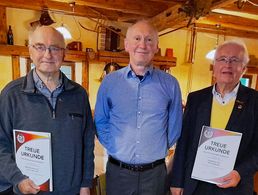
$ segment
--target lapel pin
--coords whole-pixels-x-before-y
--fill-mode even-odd
[[[236,99],[236,103],[239,105],[237,105],[237,109],[241,110],[243,108],[244,102],[237,100]]]

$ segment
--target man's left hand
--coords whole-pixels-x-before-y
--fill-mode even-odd
[[[81,187],[80,190],[80,195],[90,195],[90,188],[88,187]]]
[[[218,184],[217,186],[221,188],[237,187],[235,186],[237,186],[241,179],[240,175],[239,174],[236,170],[231,171],[228,175],[227,175],[221,179],[222,183],[223,184]]]

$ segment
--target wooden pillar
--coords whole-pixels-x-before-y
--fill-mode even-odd
[[[13,80],[14,80],[20,77],[20,60],[19,56],[12,56],[12,70]]]
[[[7,44],[7,29],[6,14],[6,7],[2,6],[0,6],[0,44]]]
[[[31,66],[32,60],[30,58],[26,58],[26,73],[27,73],[31,70]]]
[[[82,61],[82,85],[87,91],[88,93],[89,91],[88,92],[89,88],[89,61],[87,55],[86,56],[86,57],[85,61]]]

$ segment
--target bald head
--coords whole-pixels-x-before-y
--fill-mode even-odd
[[[61,48],[65,48],[65,41],[63,35],[58,31],[54,28],[50,26],[41,26],[37,28],[34,31],[29,34],[29,44],[31,45],[39,43],[45,43],[48,45],[53,45],[57,46]]]
[[[152,33],[155,39],[158,41],[158,32],[157,30],[150,21],[146,20],[147,19],[143,19],[141,20],[140,20],[135,23],[127,29],[126,38],[127,38],[133,33],[131,32],[135,30],[134,29],[140,28],[144,28],[149,29]]]

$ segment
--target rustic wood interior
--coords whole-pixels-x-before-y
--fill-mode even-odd
[[[200,0],[193,0],[189,1],[185,0],[141,0],[143,1],[133,0],[130,1],[126,0],[111,1],[101,0],[40,0],[36,1],[32,0],[0,0],[0,6],[16,8],[20,8],[40,11],[47,8],[49,11],[60,12],[69,15],[80,16],[89,18],[109,20],[110,21],[127,22],[131,23],[140,18],[150,18],[160,31],[170,28],[181,28],[195,24],[198,30],[212,29],[216,31],[216,24],[220,24],[223,34],[257,38],[258,34],[258,20],[232,15],[232,13],[226,14],[219,13],[215,9],[230,11],[234,11],[238,13],[244,14],[248,13],[257,18],[257,7],[244,0],[208,0],[204,1]],[[258,0],[252,0],[251,2],[258,4]],[[6,25],[0,24],[0,26],[6,28]]]
[[[160,36],[178,29],[183,29],[192,28],[199,32],[207,32],[222,35],[258,39],[258,8],[252,4],[258,5],[258,0],[250,0],[253,4],[245,0],[183,0],[119,0],[115,1],[97,0],[5,0],[0,0],[0,55],[12,55],[12,61],[13,79],[20,78],[19,57],[29,58],[28,50],[25,46],[7,45],[6,36],[7,27],[6,20],[6,8],[17,8],[40,11],[45,10],[53,12],[76,16],[85,17],[95,21],[104,21],[101,25],[105,25],[105,21],[125,23],[132,23],[141,18],[150,18],[160,32]],[[128,63],[128,54],[117,52],[99,51],[92,57],[87,53],[79,51],[67,51],[65,60],[72,62],[82,62],[82,84],[87,90],[89,87],[89,65],[91,61],[106,62],[110,60],[123,63]],[[171,67],[176,66],[176,57],[171,58],[156,56],[153,63],[160,68],[163,66]],[[256,61],[251,63],[248,69],[249,73],[258,73],[257,58]],[[255,177],[255,188],[258,192],[258,174]],[[256,89],[258,89],[258,75],[256,81]]]

